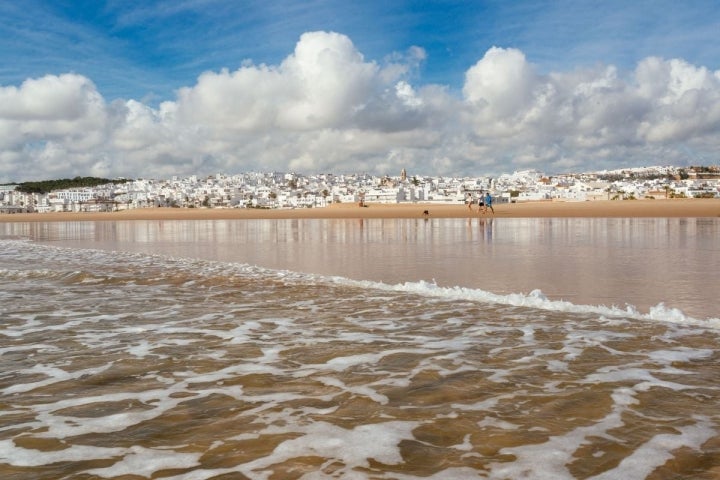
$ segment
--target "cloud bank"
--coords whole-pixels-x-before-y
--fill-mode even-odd
[[[662,164],[716,164],[720,137],[720,72],[677,59],[645,58],[630,72],[621,72],[612,65],[542,75],[520,50],[492,47],[466,70],[462,92],[453,92],[446,86],[416,82],[427,56],[419,46],[380,62],[366,59],[345,34],[318,31],[303,34],[292,51],[279,65],[257,65],[247,60],[239,69],[204,72],[194,85],[178,89],[175,98],[154,108],[135,99],[105,100],[89,77],[69,73],[29,79],[18,86],[0,86],[0,183],[81,175],[165,178],[176,175],[277,171],[396,174],[403,168],[416,175],[492,175],[533,167],[548,173]]]

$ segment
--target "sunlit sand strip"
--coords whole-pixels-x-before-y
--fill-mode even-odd
[[[214,219],[264,219],[343,218],[353,219],[376,218],[539,218],[566,217],[596,218],[611,217],[619,218],[646,217],[662,218],[671,217],[720,217],[720,199],[659,199],[655,200],[599,201],[576,202],[550,201],[503,204],[494,204],[495,213],[479,213],[476,207],[469,209],[464,205],[433,204],[429,203],[387,204],[370,204],[362,208],[356,204],[334,204],[325,208],[281,209],[217,209],[195,208],[149,208],[126,210],[115,212],[93,212],[71,213],[66,212],[42,213],[0,214],[0,222],[135,220],[191,220]]]

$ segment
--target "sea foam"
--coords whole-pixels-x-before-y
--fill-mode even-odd
[[[445,287],[439,286],[433,281],[408,282],[396,284],[368,281],[357,281],[339,277],[333,277],[334,282],[357,286],[363,288],[370,288],[395,292],[404,292],[441,299],[485,302],[502,305],[533,308],[542,310],[583,314],[592,314],[611,317],[620,317],[636,320],[659,321],[718,329],[720,329],[720,318],[697,319],[684,314],[680,309],[670,308],[661,303],[651,308],[645,313],[640,312],[635,306],[628,305],[624,308],[615,306],[575,304],[569,301],[548,299],[541,290],[536,289],[527,294],[521,293],[513,293],[504,295],[477,289],[456,286],[452,287]]]

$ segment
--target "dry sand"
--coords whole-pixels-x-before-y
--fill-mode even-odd
[[[465,218],[482,216],[500,218],[581,217],[658,217],[720,217],[720,199],[658,199],[652,200],[603,201],[581,202],[546,201],[494,205],[495,213],[479,214],[475,205],[471,211],[464,205],[450,205],[425,203],[385,205],[381,204],[370,204],[362,208],[356,204],[334,204],[325,208],[299,209],[241,209],[149,208],[100,213],[38,213],[0,214],[0,222],[136,220],[259,219],[320,218],[425,218],[424,211],[428,211],[428,218]]]

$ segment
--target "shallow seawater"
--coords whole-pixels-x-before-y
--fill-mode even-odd
[[[645,313],[661,304],[696,318],[720,318],[720,302],[716,301],[720,259],[720,219],[707,218],[631,219],[504,219],[479,218],[475,219],[267,220],[69,222],[14,224],[0,224],[0,235],[27,237],[40,241],[74,247],[129,251],[252,264],[268,268],[375,281],[392,284],[425,281],[444,287],[466,287],[504,295],[539,290],[549,299],[567,301],[577,305],[630,306]]]
[[[675,293],[695,275],[713,275],[711,268],[693,258],[717,259],[717,248],[706,233],[717,234],[718,223],[693,228],[693,236],[671,233],[658,239],[659,226],[619,224],[627,233],[587,234],[587,223],[576,236],[568,222],[563,229],[519,222],[513,235],[497,220],[490,240],[476,223],[453,222],[343,223],[244,222],[143,224],[137,222],[13,227],[0,242],[0,474],[3,479],[169,478],[173,479],[378,478],[491,478],[614,479],[717,478],[720,474],[719,322],[714,310],[698,305],[691,316],[668,296],[662,308],[641,288],[631,309],[613,295],[610,302],[575,302],[546,295],[553,278],[540,276],[531,290],[506,284],[516,277],[504,270],[504,288],[489,288],[458,264],[478,265],[474,250],[486,266],[522,268],[532,279],[538,263],[559,261],[554,249],[563,244],[571,251],[615,252],[635,276],[634,249],[653,261],[663,248],[694,271],[680,271]],[[593,262],[570,255],[557,271],[571,272]],[[603,282],[602,258],[595,258],[597,284]],[[653,232],[644,242],[638,232]]]

